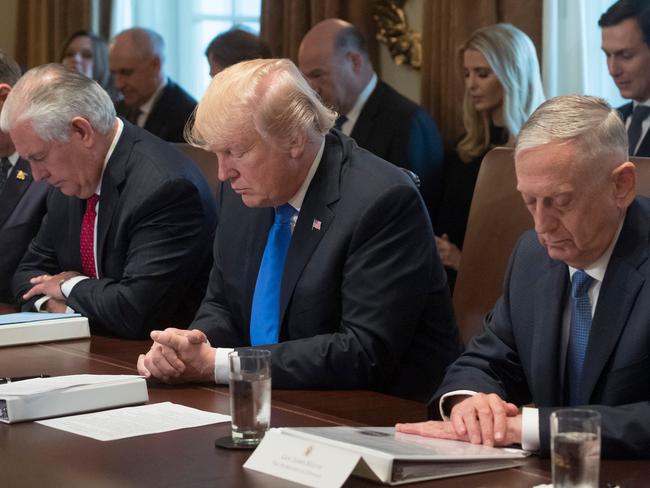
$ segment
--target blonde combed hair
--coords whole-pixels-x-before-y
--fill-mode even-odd
[[[500,83],[503,90],[503,113],[504,121],[509,137],[506,145],[513,146],[516,135],[529,116],[544,99],[538,59],[533,43],[524,32],[507,23],[500,23],[478,29],[462,44],[459,50],[461,61],[465,51],[469,49],[478,51],[484,57]],[[489,114],[477,112],[466,89],[463,104],[463,119],[465,134],[457,146],[457,152],[463,161],[468,162],[475,158],[480,157],[490,148],[490,123]]]
[[[294,64],[289,59],[257,59],[239,63],[225,69],[214,77],[185,129],[185,138],[190,144],[210,150],[212,146],[219,146],[254,132],[282,147],[289,147],[298,130],[325,135],[334,124],[336,114],[323,105],[317,95]]]

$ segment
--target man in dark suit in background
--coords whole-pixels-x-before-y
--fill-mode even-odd
[[[630,146],[629,151],[630,155],[650,157],[650,136],[648,132],[650,123],[650,0],[620,0],[611,6],[600,18],[599,25],[602,29],[602,48],[606,55],[609,72],[623,97],[632,101],[618,108],[627,128]]]
[[[650,260],[650,200],[635,196],[635,167],[628,159],[627,133],[617,114],[605,101],[592,97],[567,96],[553,98],[540,106],[520,131],[515,148],[516,185],[534,219],[535,229],[524,234],[515,248],[505,280],[504,294],[487,318],[485,332],[472,341],[463,355],[450,367],[433,401],[443,415],[452,415],[448,421],[398,425],[398,431],[500,445],[522,442],[524,449],[549,451],[549,415],[557,407],[572,406],[597,410],[602,415],[602,452],[605,457],[650,457]],[[518,405],[536,405],[519,412]]]
[[[320,96],[323,102],[338,112],[336,127],[354,139],[359,145],[391,163],[409,169],[419,176],[421,183],[421,192],[431,216],[437,215],[437,207],[441,197],[443,169],[443,145],[435,123],[424,109],[400,94],[383,81],[379,80],[372,66],[363,36],[354,26],[340,19],[327,19],[317,24],[306,34],[301,43],[298,57],[300,69]]]
[[[403,171],[364,150],[338,131],[329,132],[336,115],[324,106],[290,60],[254,60],[232,66],[216,76],[198,108],[193,134],[196,143],[215,152],[219,160],[219,179],[223,181],[219,204],[219,224],[214,246],[215,259],[206,296],[191,328],[199,330],[153,332],[154,345],[137,363],[140,373],[171,381],[228,381],[227,353],[233,348],[252,345],[271,350],[274,388],[367,388],[424,401],[432,393],[446,366],[459,354],[459,343],[444,273],[437,255],[427,214],[416,187]]]
[[[23,309],[55,312],[76,311],[89,318],[92,331],[130,338],[145,338],[155,323],[188,325],[195,314],[204,291],[211,259],[210,248],[216,223],[214,200],[202,175],[192,162],[175,149],[149,133],[117,118],[110,98],[96,82],[58,65],[45,65],[31,70],[15,85],[5,103],[0,120],[1,129],[9,132],[18,152],[30,163],[35,180],[46,180],[59,191],[49,191],[47,203],[48,213],[12,279],[16,298],[24,300]]]
[[[124,117],[130,122],[141,127],[169,142],[184,142],[183,131],[186,123],[196,105],[196,101],[181,87],[165,76],[164,69],[164,41],[158,33],[145,28],[131,28],[120,33],[111,40],[109,51],[109,64],[116,87],[121,91],[123,98],[116,106],[117,114]]]
[[[18,264],[32,238],[36,235],[46,210],[46,198],[48,187],[47,182],[34,182],[29,165],[25,160],[20,158],[9,135],[0,131],[0,302],[13,304],[14,300],[11,290],[11,280]],[[0,50],[0,113],[7,97],[13,86],[21,76],[21,70],[16,62]]]

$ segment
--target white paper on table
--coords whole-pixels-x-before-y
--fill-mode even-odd
[[[140,377],[137,375],[106,375],[81,374],[77,375],[69,375],[41,378],[36,378],[8,383],[0,385],[0,396],[23,396],[32,395],[70,388],[77,386],[124,381]]]
[[[106,441],[189,428],[230,421],[230,416],[196,409],[189,407],[168,402],[163,402],[139,406],[122,408],[98,412],[38,421],[39,424],[102,441]]]

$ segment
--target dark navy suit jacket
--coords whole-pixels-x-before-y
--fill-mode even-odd
[[[647,131],[640,144],[636,152],[631,155],[642,157],[650,157],[650,130]],[[633,103],[631,102],[622,106],[617,109],[624,123],[628,117],[631,116],[633,109]],[[631,154],[634,148],[630,148]]]
[[[379,79],[377,85],[366,102],[353,129],[351,136],[361,147],[394,164],[411,170],[419,176],[421,183],[421,191],[431,218],[435,218],[442,197],[443,179],[443,144],[435,123],[431,117],[423,108],[402,95]]]
[[[528,231],[519,241],[511,258],[504,286],[504,293],[487,319],[485,332],[471,342],[466,351],[449,369],[443,383],[434,397],[434,401],[447,392],[463,389],[496,394],[518,405],[533,403],[539,407],[539,425],[542,450],[549,452],[549,417],[552,410],[565,405],[562,348],[562,318],[570,290],[568,266],[550,258],[533,231]],[[610,259],[601,287],[590,334],[583,370],[581,404],[599,411],[602,416],[602,452],[605,457],[650,457],[650,264],[648,260],[650,241],[650,200],[639,197],[628,209],[623,227]]]
[[[445,368],[459,354],[459,341],[444,273],[435,248],[431,226],[419,192],[404,172],[360,148],[349,138],[337,131],[327,134],[323,157],[307,192],[293,232],[282,281],[279,343],[262,347],[272,351],[273,385],[280,388],[354,388],[373,389],[423,401],[429,398],[442,377]],[[269,229],[273,225],[273,208],[248,208],[226,182],[220,195],[219,221],[214,248],[214,262],[207,293],[193,326],[206,332],[213,346],[238,347],[251,345],[249,328],[253,292]]]
[[[186,123],[197,104],[196,100],[178,85],[168,78],[167,84],[156,102],[153,106],[143,128],[160,138],[169,142],[185,142],[183,135],[183,131]],[[122,101],[117,104],[116,109],[118,115],[126,117],[131,109]]]
[[[30,166],[25,160],[19,159],[12,171],[0,196],[0,302],[13,303],[14,298],[11,292],[11,279],[32,238],[36,235],[46,211],[46,197],[49,186],[44,182],[34,182]]]
[[[98,279],[87,279],[76,284],[66,302],[70,307],[88,318],[93,333],[106,333],[126,338],[147,338],[150,330],[167,326],[187,326],[191,321],[204,293],[211,260],[210,249],[216,224],[216,213],[214,199],[202,175],[194,163],[175,148],[140,128],[124,121],[124,129],[103,173],[97,223],[97,257]],[[48,198],[48,212],[39,231],[21,262],[13,280],[14,295],[18,298],[31,287],[28,279],[41,273],[56,274],[63,271],[77,271],[83,274],[79,248],[80,229],[85,207],[84,200],[63,195],[60,191],[50,191]],[[24,311],[32,308],[36,297],[23,305]]]

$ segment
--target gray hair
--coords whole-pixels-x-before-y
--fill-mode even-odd
[[[134,51],[138,58],[145,60],[155,57],[160,59],[161,64],[164,64],[164,55],[165,45],[164,40],[160,34],[150,29],[139,27],[134,27],[125,30],[116,35],[111,41],[112,45],[118,37],[129,37]]]
[[[2,50],[0,50],[0,83],[5,83],[12,86],[18,81],[21,76],[21,70],[18,64]]]
[[[264,138],[282,147],[288,147],[297,130],[325,135],[334,124],[336,114],[323,105],[317,95],[292,61],[285,59],[259,59],[239,63],[225,69],[215,76],[195,111],[194,126],[189,121],[185,131],[185,138],[192,144],[209,150],[211,146],[240,138],[244,134],[254,131]]]
[[[35,132],[44,141],[68,142],[71,120],[76,117],[87,119],[96,131],[104,135],[108,134],[115,121],[115,109],[110,97],[98,83],[75,71],[69,70],[58,64],[48,64],[31,69],[18,81],[6,99],[0,118],[0,129],[5,132],[12,130],[16,125],[29,120]]]
[[[543,103],[531,116],[521,129],[515,144],[515,158],[522,151],[547,144],[570,142],[577,145],[579,155],[582,162],[602,162],[606,160],[613,164],[619,164],[627,160],[628,148],[628,139],[625,127],[617,111],[601,98],[590,96],[569,95],[555,97]]]

